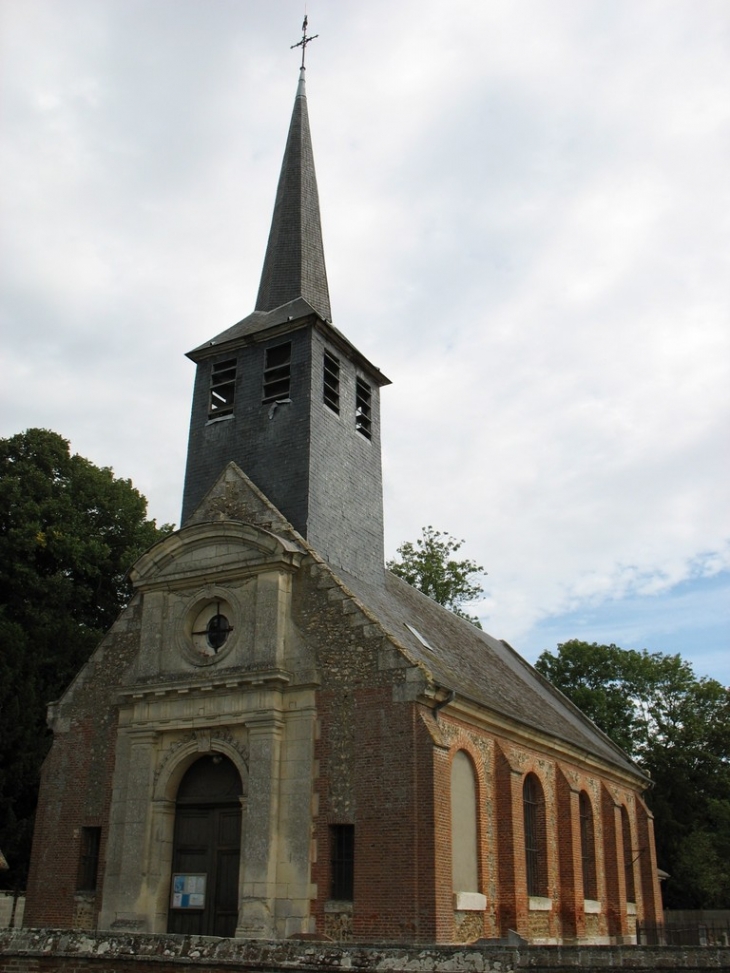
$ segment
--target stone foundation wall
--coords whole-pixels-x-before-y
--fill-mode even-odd
[[[730,969],[730,947],[647,947],[625,946],[602,947],[412,946],[339,945],[310,941],[269,942],[178,936],[121,935],[109,936],[62,930],[0,930],[0,970],[7,973],[177,973],[196,967],[211,973],[229,973],[233,969],[277,973],[281,971],[369,973],[449,973],[458,969],[459,973],[516,973],[523,970],[533,973],[565,973],[570,970],[601,971],[615,967],[657,973]]]

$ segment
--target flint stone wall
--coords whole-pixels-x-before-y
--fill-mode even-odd
[[[78,932],[30,929],[0,931],[0,969],[5,973],[125,973],[177,973],[195,966],[211,973],[228,973],[232,970],[262,971],[266,973],[340,971],[355,973],[511,973],[527,969],[532,973],[563,973],[572,969],[592,973],[617,968],[665,973],[730,969],[730,947],[697,947],[579,946],[567,947],[453,946],[339,945],[312,941],[263,942],[259,941],[162,935],[130,935],[116,936]]]

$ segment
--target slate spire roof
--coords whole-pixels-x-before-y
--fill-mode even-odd
[[[324,320],[332,319],[323,248],[318,194],[308,116],[305,86],[305,70],[302,66],[281,171],[270,232],[255,310],[267,312],[300,298],[304,299]]]

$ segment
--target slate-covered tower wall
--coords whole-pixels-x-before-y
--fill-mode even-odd
[[[198,363],[192,405],[182,519],[185,524],[229,461],[234,461],[287,517],[299,532],[306,536],[307,516],[307,485],[311,433],[310,400],[311,343],[306,327],[295,332],[236,349],[228,348]],[[277,406],[261,401],[266,348],[279,346],[285,341],[291,342],[291,385],[288,404]],[[236,386],[233,412],[225,418],[210,420],[208,414],[212,370],[219,362],[236,359]]]
[[[185,523],[229,461],[234,461],[289,521],[333,566],[343,568],[358,576],[376,581],[383,571],[384,555],[379,383],[383,378],[345,355],[348,349],[312,314],[296,323],[297,329],[236,347],[235,342],[198,362],[192,406],[183,513]],[[291,342],[290,391],[284,403],[264,402],[262,391],[266,350]],[[236,383],[233,414],[210,421],[208,414],[212,370],[217,362],[236,360]],[[339,414],[324,402],[324,353],[334,356],[339,362]],[[356,382],[365,381],[371,391],[369,437],[356,427]]]

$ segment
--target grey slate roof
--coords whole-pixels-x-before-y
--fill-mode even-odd
[[[380,387],[391,384],[390,380],[351,343],[331,322],[325,321],[313,307],[303,298],[298,298],[269,312],[256,311],[204,343],[187,353],[187,357],[197,362],[220,351],[223,346],[235,342],[243,342],[255,335],[264,336],[266,331],[277,329],[275,333],[279,334],[282,327],[289,324],[293,330],[312,321],[337,345],[341,347],[349,357],[365,370]]]
[[[633,774],[644,776],[629,758],[560,692],[555,689],[509,645],[479,630],[385,569],[383,585],[370,584],[338,570],[337,574],[349,589],[378,620],[387,633],[395,638],[417,662],[427,669],[437,684],[512,720],[550,735]]]
[[[255,310],[244,318],[186,354],[195,361],[215,347],[252,336],[280,326],[291,321],[299,321],[317,313],[313,307],[303,298],[299,297],[270,311]]]
[[[287,140],[278,187],[270,232],[255,311],[270,311],[299,297],[303,298],[328,322],[332,318],[323,249],[318,195],[304,81],[304,68],[302,68]]]

